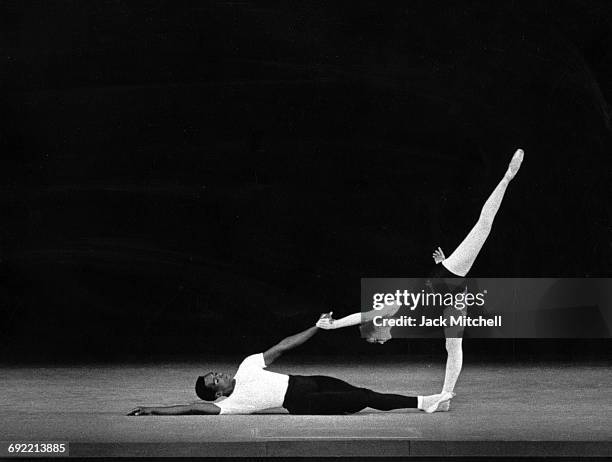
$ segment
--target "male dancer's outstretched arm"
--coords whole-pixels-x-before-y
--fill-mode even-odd
[[[127,415],[128,416],[161,415],[218,415],[220,412],[220,408],[213,403],[201,402],[196,402],[191,404],[167,406],[153,407],[138,407],[131,410]]]
[[[263,353],[265,363],[267,367],[285,352],[294,348],[304,343],[312,337],[319,329],[316,325],[315,325],[297,334],[287,337]]]

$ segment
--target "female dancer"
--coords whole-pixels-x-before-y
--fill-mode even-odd
[[[442,264],[442,268],[433,276],[439,278],[463,278],[467,275],[489,234],[496,214],[499,209],[507,187],[520,168],[524,154],[523,150],[518,149],[513,156],[505,175],[484,204],[479,219],[467,236],[450,256],[446,259],[440,247],[432,253],[435,264]],[[361,324],[361,328],[368,341],[372,343],[383,343],[390,338],[390,328],[372,328],[371,322],[374,312],[366,313],[358,312],[337,320],[330,317],[323,317],[316,325],[323,329],[334,329]],[[442,392],[454,395],[453,391],[461,370],[463,361],[462,344],[463,327],[459,329],[455,328],[445,328],[447,358],[444,384]],[[381,311],[375,315],[393,316],[400,306],[388,306]],[[438,411],[449,410],[449,401],[439,407]],[[450,314],[451,307],[445,311],[445,317]],[[465,286],[465,282],[460,280],[459,287]]]

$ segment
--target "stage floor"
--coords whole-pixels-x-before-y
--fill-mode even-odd
[[[0,368],[0,441],[68,441],[73,456],[305,456],[467,456],[482,455],[517,456],[612,456],[612,375],[609,363],[467,364],[459,381],[450,412],[429,414],[413,410],[385,412],[369,410],[350,416],[293,416],[289,415],[134,417],[124,415],[136,405],[168,405],[197,400],[193,388],[196,376],[211,370],[234,372],[237,362],[135,364],[110,366],[30,367],[9,366]],[[361,363],[325,363],[323,359],[300,362],[294,358],[281,360],[269,369],[286,373],[331,375],[374,390],[412,395],[439,392],[444,374],[442,362],[382,362],[369,359]]]

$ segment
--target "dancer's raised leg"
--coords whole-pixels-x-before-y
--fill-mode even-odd
[[[515,152],[505,175],[485,203],[481,211],[480,217],[472,229],[461,243],[451,255],[442,262],[443,266],[452,273],[462,277],[466,275],[472,266],[490,232],[496,214],[499,209],[507,187],[509,183],[514,177],[520,168],[524,155],[523,151],[520,149]]]

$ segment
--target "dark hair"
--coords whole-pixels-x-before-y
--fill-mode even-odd
[[[208,401],[215,401],[217,397],[216,396],[216,392],[212,389],[206,386],[204,380],[204,376],[199,376],[196,382],[195,386],[195,390],[198,397],[203,400]]]

